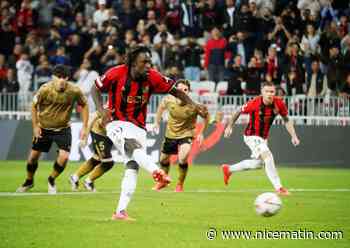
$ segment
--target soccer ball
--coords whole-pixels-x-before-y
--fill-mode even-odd
[[[277,194],[269,192],[265,193],[263,193],[258,196],[255,201],[255,209],[257,214],[265,217],[269,217],[277,214],[282,206],[282,202],[280,198],[279,198]]]

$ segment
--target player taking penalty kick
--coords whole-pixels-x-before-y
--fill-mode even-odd
[[[260,168],[265,164],[265,171],[277,193],[284,195],[288,195],[289,193],[287,189],[282,186],[278,173],[276,169],[274,159],[267,142],[270,128],[275,118],[279,114],[283,118],[287,130],[291,137],[291,141],[294,146],[298,146],[300,142],[297,136],[292,122],[288,117],[288,111],[286,106],[282,99],[275,96],[276,92],[275,86],[272,83],[266,82],[262,84],[261,93],[263,95],[256,97],[241,107],[240,111],[233,113],[225,130],[224,136],[227,138],[232,134],[234,125],[241,114],[249,114],[250,118],[249,123],[244,132],[244,141],[251,151],[251,159],[242,161],[234,165],[223,164],[222,168],[224,176],[224,182],[227,186],[232,173],[240,171]]]
[[[156,182],[170,183],[170,179],[163,170],[158,167],[146,153],[146,133],[145,124],[147,112],[147,105],[152,94],[161,93],[169,93],[177,97],[186,104],[192,105],[200,112],[206,111],[202,105],[196,104],[183,92],[174,88],[174,82],[170,79],[165,77],[151,67],[151,53],[148,48],[141,46],[137,46],[128,52],[126,64],[113,67],[106,72],[102,77],[97,79],[92,91],[92,94],[98,111],[104,119],[108,119],[109,114],[103,109],[103,105],[101,91],[108,91],[108,106],[112,121],[106,125],[107,135],[124,158],[124,163],[126,167],[125,173],[121,185],[121,191],[118,205],[115,212],[112,216],[112,220],[134,220],[127,215],[127,207],[136,188],[137,177],[139,166],[148,171],[153,177]]]
[[[81,139],[85,139],[88,133],[87,129],[89,113],[87,101],[80,88],[73,83],[67,81],[70,74],[69,68],[63,65],[56,65],[53,71],[53,79],[41,86],[33,99],[32,110],[33,139],[32,146],[27,162],[27,177],[24,183],[17,190],[17,192],[25,192],[34,186],[34,176],[38,166],[38,161],[42,152],[48,152],[53,142],[57,144],[58,148],[58,156],[53,166],[53,170],[48,179],[48,194],[56,194],[57,191],[55,183],[55,179],[63,172],[67,163],[71,146],[71,136],[70,119],[75,102],[82,106],[81,116],[83,123],[83,127],[81,133]]]

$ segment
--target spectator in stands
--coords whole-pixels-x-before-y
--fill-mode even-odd
[[[320,69],[320,64],[319,60],[315,59],[314,58],[311,68],[312,68],[311,73],[307,74],[306,79],[307,96],[313,98],[319,96],[324,96],[327,92],[327,79],[326,75],[324,75]]]
[[[22,40],[26,40],[23,38],[25,38],[26,34],[30,32],[36,25],[35,21],[36,17],[35,18],[36,14],[35,11],[31,8],[30,1],[31,0],[23,0],[21,4],[20,9],[16,14],[16,18],[15,22],[16,22],[17,33],[20,35]]]
[[[54,56],[50,56],[49,59],[50,63],[53,65],[61,64],[64,65],[70,65],[71,63],[70,59],[66,53],[66,50],[64,46],[59,46],[56,51],[56,54]]]
[[[33,85],[34,85],[33,90],[35,91],[39,89],[43,84],[47,82],[51,79],[52,71],[52,67],[50,64],[46,55],[41,55],[39,59],[39,63],[35,70],[34,77]]]
[[[1,27],[0,31],[1,35],[1,40],[0,53],[6,55],[4,56],[9,57],[14,49],[16,36],[15,32],[14,32],[12,27],[8,21],[2,19],[1,22]]]
[[[321,34],[319,43],[321,48],[321,56],[323,59],[322,63],[323,62],[327,61],[329,58],[329,53],[331,46],[335,45],[340,43],[340,39],[338,35],[337,26],[336,22],[333,21],[326,25],[323,32]]]
[[[152,41],[153,39],[153,37],[157,34],[158,30],[157,20],[156,19],[156,15],[154,10],[148,10],[147,14],[146,29],[149,34],[150,34],[151,38]]]
[[[247,94],[254,95],[258,95],[260,94],[261,86],[262,81],[264,77],[262,65],[258,62],[258,60],[255,56],[250,59],[250,61],[246,70],[246,87],[245,91]]]
[[[241,62],[243,66],[247,66],[249,61],[253,54],[254,48],[254,43],[253,45],[246,36],[246,33],[238,31],[236,35],[232,35],[230,38],[228,46],[227,45],[227,50],[231,52],[233,56],[238,55],[237,54],[241,56]]]
[[[124,29],[128,30],[126,29],[134,30],[137,24],[138,19],[137,19],[139,16],[139,12],[135,8],[133,2],[134,1],[123,1],[122,4],[122,9],[121,7],[118,11],[117,9],[117,14],[122,25]]]
[[[342,15],[341,14],[338,28],[339,32],[339,36],[342,38],[347,35],[350,31],[350,22],[349,24],[348,16],[344,15]]]
[[[219,7],[215,0],[209,0],[203,5],[199,5],[197,4],[199,10],[201,14],[202,25],[203,29],[205,32],[209,32],[215,27],[221,26],[222,24],[222,15]]]
[[[0,82],[3,82],[5,79],[6,81],[7,76],[8,66],[7,68],[5,57],[3,54],[0,54]],[[0,83],[1,84],[3,83]]]
[[[208,76],[210,81],[218,82],[224,80],[225,66],[226,61],[231,57],[227,51],[227,42],[225,38],[221,36],[221,32],[218,27],[214,27],[211,31],[211,38],[207,42],[204,49],[205,53],[205,58],[204,66],[208,71]]]
[[[84,59],[88,59],[91,63],[91,68],[99,73],[101,73],[103,72],[103,68],[100,62],[102,58],[103,54],[103,49],[101,45],[97,42],[95,42],[91,47],[84,55]]]
[[[342,87],[340,91],[340,96],[345,97],[349,99],[350,99],[350,73],[348,73],[346,77],[346,80]]]
[[[183,59],[185,68],[184,69],[184,75],[187,80],[194,81],[199,81],[200,79],[201,57],[201,53],[202,55],[203,51],[202,47],[198,45],[195,37],[191,36],[189,36],[187,40],[187,43],[183,49],[182,57]]]
[[[202,33],[200,32],[199,19],[199,9],[196,5],[194,1],[190,0],[186,0],[181,3],[180,8],[180,19],[182,35],[184,36],[193,35],[198,36]],[[205,7],[201,5],[203,8]]]
[[[277,46],[274,44],[269,47],[267,56],[265,60],[265,71],[267,75],[269,75],[274,83],[275,84],[280,84],[283,71],[283,61],[282,57],[278,56],[277,55]]]
[[[151,43],[151,39],[149,34],[147,33],[143,36],[142,41],[142,43],[147,47],[150,49],[151,53],[151,60],[152,64],[158,71],[162,71],[162,64],[158,53],[154,48],[153,44]]]
[[[93,17],[93,22],[96,23],[99,29],[102,27],[103,22],[108,20],[109,18],[109,11],[106,7],[106,0],[98,0],[98,9],[94,12]]]
[[[161,42],[156,45],[155,44],[155,49],[157,52],[160,58],[161,63],[161,67],[164,71],[165,70],[173,64],[173,60],[172,62],[174,56],[171,45],[168,43],[167,38],[167,34],[168,33],[164,32],[160,34],[161,40]]]
[[[255,29],[254,25],[255,23],[255,17],[252,16],[252,13],[251,13],[247,4],[243,3],[240,7],[240,10],[238,14],[237,15],[236,30],[247,34],[250,35],[248,36],[252,35]]]
[[[228,62],[228,72],[229,78],[228,82],[227,95],[241,95],[245,89],[245,85],[243,88],[241,84],[245,83],[246,72],[245,68],[242,64],[241,60],[241,56],[239,54],[234,57],[233,61]]]
[[[291,33],[287,30],[283,23],[282,17],[278,16],[275,19],[275,26],[273,31],[268,34],[268,40],[270,41],[271,45],[272,43],[276,45],[277,52],[282,53],[285,49],[285,47],[288,42],[288,40],[292,38],[292,37]]]
[[[20,85],[20,93],[26,94],[29,90],[32,82],[32,76],[34,69],[34,68],[29,59],[29,55],[28,52],[24,51],[21,55],[19,60],[16,62],[17,76],[18,81]]]
[[[304,55],[305,67],[307,72],[310,72],[311,68],[311,63],[312,57],[317,56],[320,52],[320,48],[319,44],[320,36],[318,32],[316,32],[315,28],[312,24],[308,24],[306,28],[306,33],[303,35],[301,43],[301,49]]]
[[[159,24],[158,29],[158,33],[154,36],[153,40],[153,44],[158,44],[162,42],[161,35],[161,34],[165,32],[167,35],[167,43],[170,43],[168,44],[173,45],[175,43],[173,35],[169,32],[168,33],[167,25],[163,22]]]
[[[345,78],[345,70],[344,72],[345,65],[345,61],[343,56],[340,52],[339,44],[334,44],[330,46],[329,54],[329,58],[328,60],[324,60],[323,63],[327,65],[327,73],[328,87],[331,91],[332,95],[337,95]]]
[[[305,74],[304,69],[304,60],[299,51],[299,47],[297,43],[289,43],[286,48],[286,52],[284,62],[284,69],[283,67],[284,72],[285,72],[291,69],[289,68],[294,68],[298,78],[302,78]]]
[[[224,8],[223,9],[223,14],[222,12],[223,18],[223,33],[224,37],[228,38],[236,32],[237,13],[238,11],[235,6],[235,0],[226,0],[226,4]]]
[[[84,53],[86,52],[84,44],[83,45],[84,41],[82,41],[80,35],[76,34],[73,34],[67,39],[66,44],[66,48],[67,52],[70,56],[70,63],[74,70],[78,69],[83,59]]]
[[[77,84],[86,98],[88,103],[90,113],[94,113],[96,110],[96,108],[91,95],[91,89],[94,84],[95,80],[98,78],[99,74],[91,68],[91,64],[89,60],[88,59],[84,59],[82,64],[81,64],[79,69],[75,72],[74,77],[77,80]]]
[[[300,76],[297,72],[295,67],[291,67],[286,76],[286,94],[289,96],[301,94],[304,94],[303,85],[303,77],[300,77]]]
[[[11,111],[16,111],[18,108],[18,98],[17,94],[19,90],[19,84],[16,77],[16,73],[14,69],[10,68],[9,68],[7,72],[7,76],[4,82],[3,88],[1,93],[7,93],[6,97],[7,95],[6,100],[1,102],[2,105],[4,110]]]

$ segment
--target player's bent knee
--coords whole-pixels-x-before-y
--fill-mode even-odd
[[[114,162],[112,161],[103,161],[102,159],[102,162],[101,167],[104,172],[106,172],[110,170],[114,165]]]
[[[139,166],[137,162],[133,160],[131,160],[126,163],[126,168],[129,169],[138,170],[139,168]]]
[[[61,161],[67,162],[69,158],[69,152],[62,150],[60,150],[58,155],[58,159]]]
[[[273,156],[271,152],[269,151],[264,151],[260,156],[263,161],[267,160],[268,159],[273,159]]]
[[[133,154],[134,150],[142,148],[142,146],[137,140],[132,138],[132,139],[125,138],[125,142],[124,147],[125,153],[129,156],[131,156]]]

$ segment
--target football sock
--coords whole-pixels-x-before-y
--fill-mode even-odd
[[[161,162],[160,165],[161,165],[161,169],[163,169],[166,174],[168,174],[170,169],[170,163],[168,162]]]
[[[178,184],[183,184],[185,180],[188,170],[188,163],[183,163],[185,164],[179,164],[179,168],[178,166],[179,171]]]
[[[38,162],[33,162],[35,163],[27,163],[27,180],[29,180],[33,181],[34,177],[34,175],[38,167]]]
[[[74,174],[73,176],[76,181],[80,179],[80,178],[84,176],[94,169],[94,167],[101,163],[99,162],[101,161],[94,159],[92,156],[91,158],[83,163]]]
[[[65,165],[61,165],[56,162],[58,161],[55,161],[53,168],[53,170],[51,174],[50,173],[50,177],[54,179],[60,175],[63,171],[65,169],[66,163],[63,164]]]
[[[151,173],[154,171],[159,169],[159,167],[153,162],[151,157],[147,155],[145,151],[141,149],[135,149],[132,155],[132,157],[137,163],[139,165],[146,170]]]
[[[274,160],[272,156],[268,156],[268,157],[264,159],[265,165],[265,171],[270,181],[276,190],[282,187],[278,173],[275,166]]]
[[[116,211],[118,212],[117,213],[123,210],[126,210],[128,205],[135,190],[136,189],[137,179],[138,170],[132,169],[126,169],[122,181],[121,186],[121,190],[119,202]]]
[[[246,170],[253,169],[257,169],[262,167],[262,161],[260,160],[255,159],[251,159],[249,160],[244,160],[236,164],[230,166],[230,172],[234,172]]]

